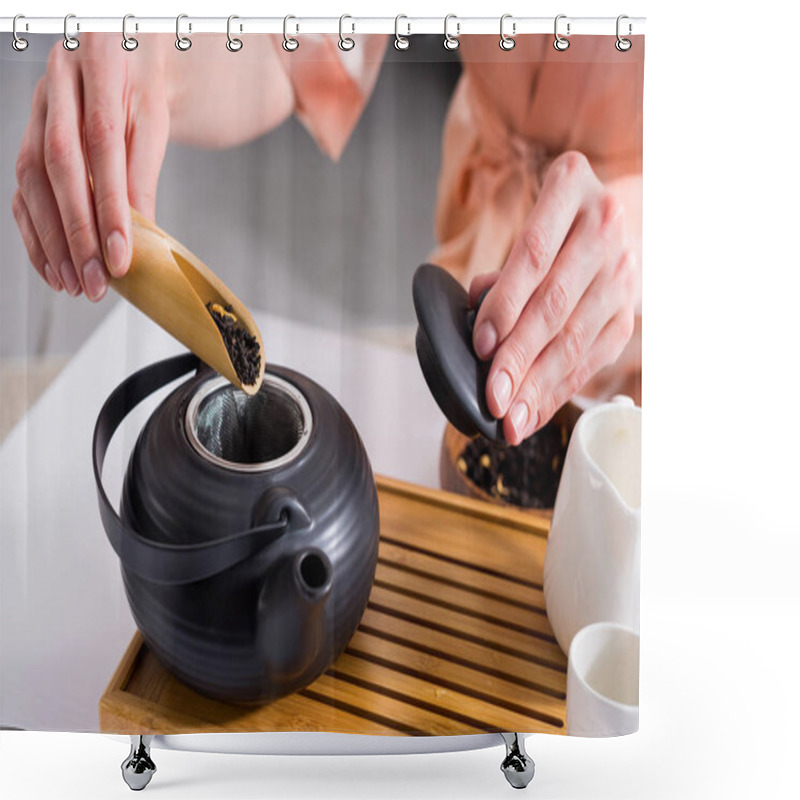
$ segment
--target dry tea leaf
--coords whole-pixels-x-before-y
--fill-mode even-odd
[[[550,423],[516,447],[500,443],[493,443],[481,436],[469,442],[457,460],[458,469],[473,483],[485,492],[510,504],[527,508],[553,508],[569,438],[568,427]]]
[[[257,339],[240,326],[231,306],[223,306],[217,303],[208,303],[206,307],[217,325],[229,354],[234,369],[243,385],[252,385],[257,381],[260,373],[260,348]]]

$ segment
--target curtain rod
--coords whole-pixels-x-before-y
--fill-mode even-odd
[[[306,33],[349,34],[394,34],[397,30],[402,36],[445,33],[445,17],[357,17],[346,15],[341,22],[339,17],[289,17],[288,32],[293,35]],[[618,22],[616,17],[573,17],[559,14],[558,27],[559,35],[616,35]],[[500,17],[461,17],[450,15],[446,26],[451,35],[500,34]],[[503,29],[508,36],[554,33],[555,17],[519,17],[505,15]],[[231,31],[237,34],[284,34],[285,17],[243,17],[231,21]],[[68,31],[71,36],[87,32],[122,32],[123,17],[88,17],[69,15]],[[16,31],[18,35],[35,34],[63,34],[65,30],[65,17],[19,16]],[[126,25],[128,36],[137,33],[176,33],[176,17],[143,17],[129,16]],[[227,17],[204,17],[181,15],[180,30],[183,35],[201,33],[227,33],[229,24]],[[619,32],[622,36],[644,35],[645,17],[626,17],[621,22]],[[13,32],[14,17],[0,17],[0,32]]]

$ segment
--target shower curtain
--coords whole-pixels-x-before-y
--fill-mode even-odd
[[[81,34],[73,50],[60,37],[34,36],[22,52],[0,37],[0,166],[2,422],[0,433],[0,725],[13,729],[138,733],[225,731],[320,731],[405,736],[515,731],[607,736],[634,732],[638,724],[638,566],[643,36],[626,51],[613,35],[572,37],[565,49],[547,35],[518,36],[509,50],[493,35],[462,36],[451,50],[436,36],[320,35],[291,33],[285,35],[195,35],[139,34],[136,46],[120,47],[120,34]],[[257,407],[224,376],[212,391],[229,393],[247,413],[218,404],[214,443],[188,423],[186,386],[200,361],[188,360],[182,295],[160,285],[131,292],[147,230],[185,247],[242,305],[203,301],[195,312],[240,329],[251,314],[273,394]],[[241,530],[224,515],[246,513],[253,527],[272,531],[233,565],[174,584],[126,562],[140,537],[165,565],[171,548],[225,540]],[[357,469],[343,450],[332,457],[310,498],[272,510],[231,509],[231,497],[288,464],[296,481],[313,469],[306,455],[347,431],[365,455],[363,491],[338,480]],[[448,393],[442,378],[461,357],[437,339],[434,372],[424,372],[420,304],[431,303],[433,321],[455,313],[448,297],[465,313],[453,323],[482,381]],[[101,474],[103,489],[130,539],[119,545],[98,507],[96,424],[114,390],[126,381]],[[495,436],[470,436],[459,413],[469,405],[495,424]],[[165,420],[175,440],[155,434],[137,451],[140,432],[154,418]],[[423,286],[417,268],[425,262],[439,266],[433,287]],[[170,539],[158,521],[166,506],[180,534]],[[205,458],[202,486],[180,483]],[[343,413],[325,429],[322,401]],[[290,438],[264,456],[257,441]],[[282,391],[296,409],[284,419],[277,399]],[[363,525],[374,498],[375,526]],[[157,389],[130,382],[137,372]],[[343,567],[346,550],[361,567]],[[209,401],[196,400],[201,422]]]

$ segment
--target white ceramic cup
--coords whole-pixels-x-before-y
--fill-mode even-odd
[[[599,622],[583,627],[572,639],[568,659],[566,729],[568,735],[588,737],[607,737],[624,735],[636,732],[639,726],[639,634],[629,628],[615,623]]]

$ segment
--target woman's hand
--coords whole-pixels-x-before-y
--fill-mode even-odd
[[[121,277],[131,264],[132,240],[130,205],[149,218],[154,218],[157,180],[164,156],[169,130],[169,115],[163,57],[138,58],[121,50],[118,35],[95,34],[82,37],[80,50],[68,53],[59,42],[51,51],[45,75],[36,87],[30,119],[16,164],[18,187],[13,199],[13,211],[33,267],[53,289],[77,296],[83,291],[92,302],[104,297],[108,284],[108,274]]]
[[[490,288],[477,316],[472,340],[477,354],[484,360],[492,359],[486,390],[488,408],[497,419],[503,418],[504,436],[514,446],[535,432],[601,368],[616,360],[634,329],[634,310],[639,292],[639,263],[627,234],[622,203],[600,183],[583,154],[568,151],[554,160],[545,177],[542,190],[502,271],[476,277],[470,288],[470,301],[473,306],[485,289]]]

